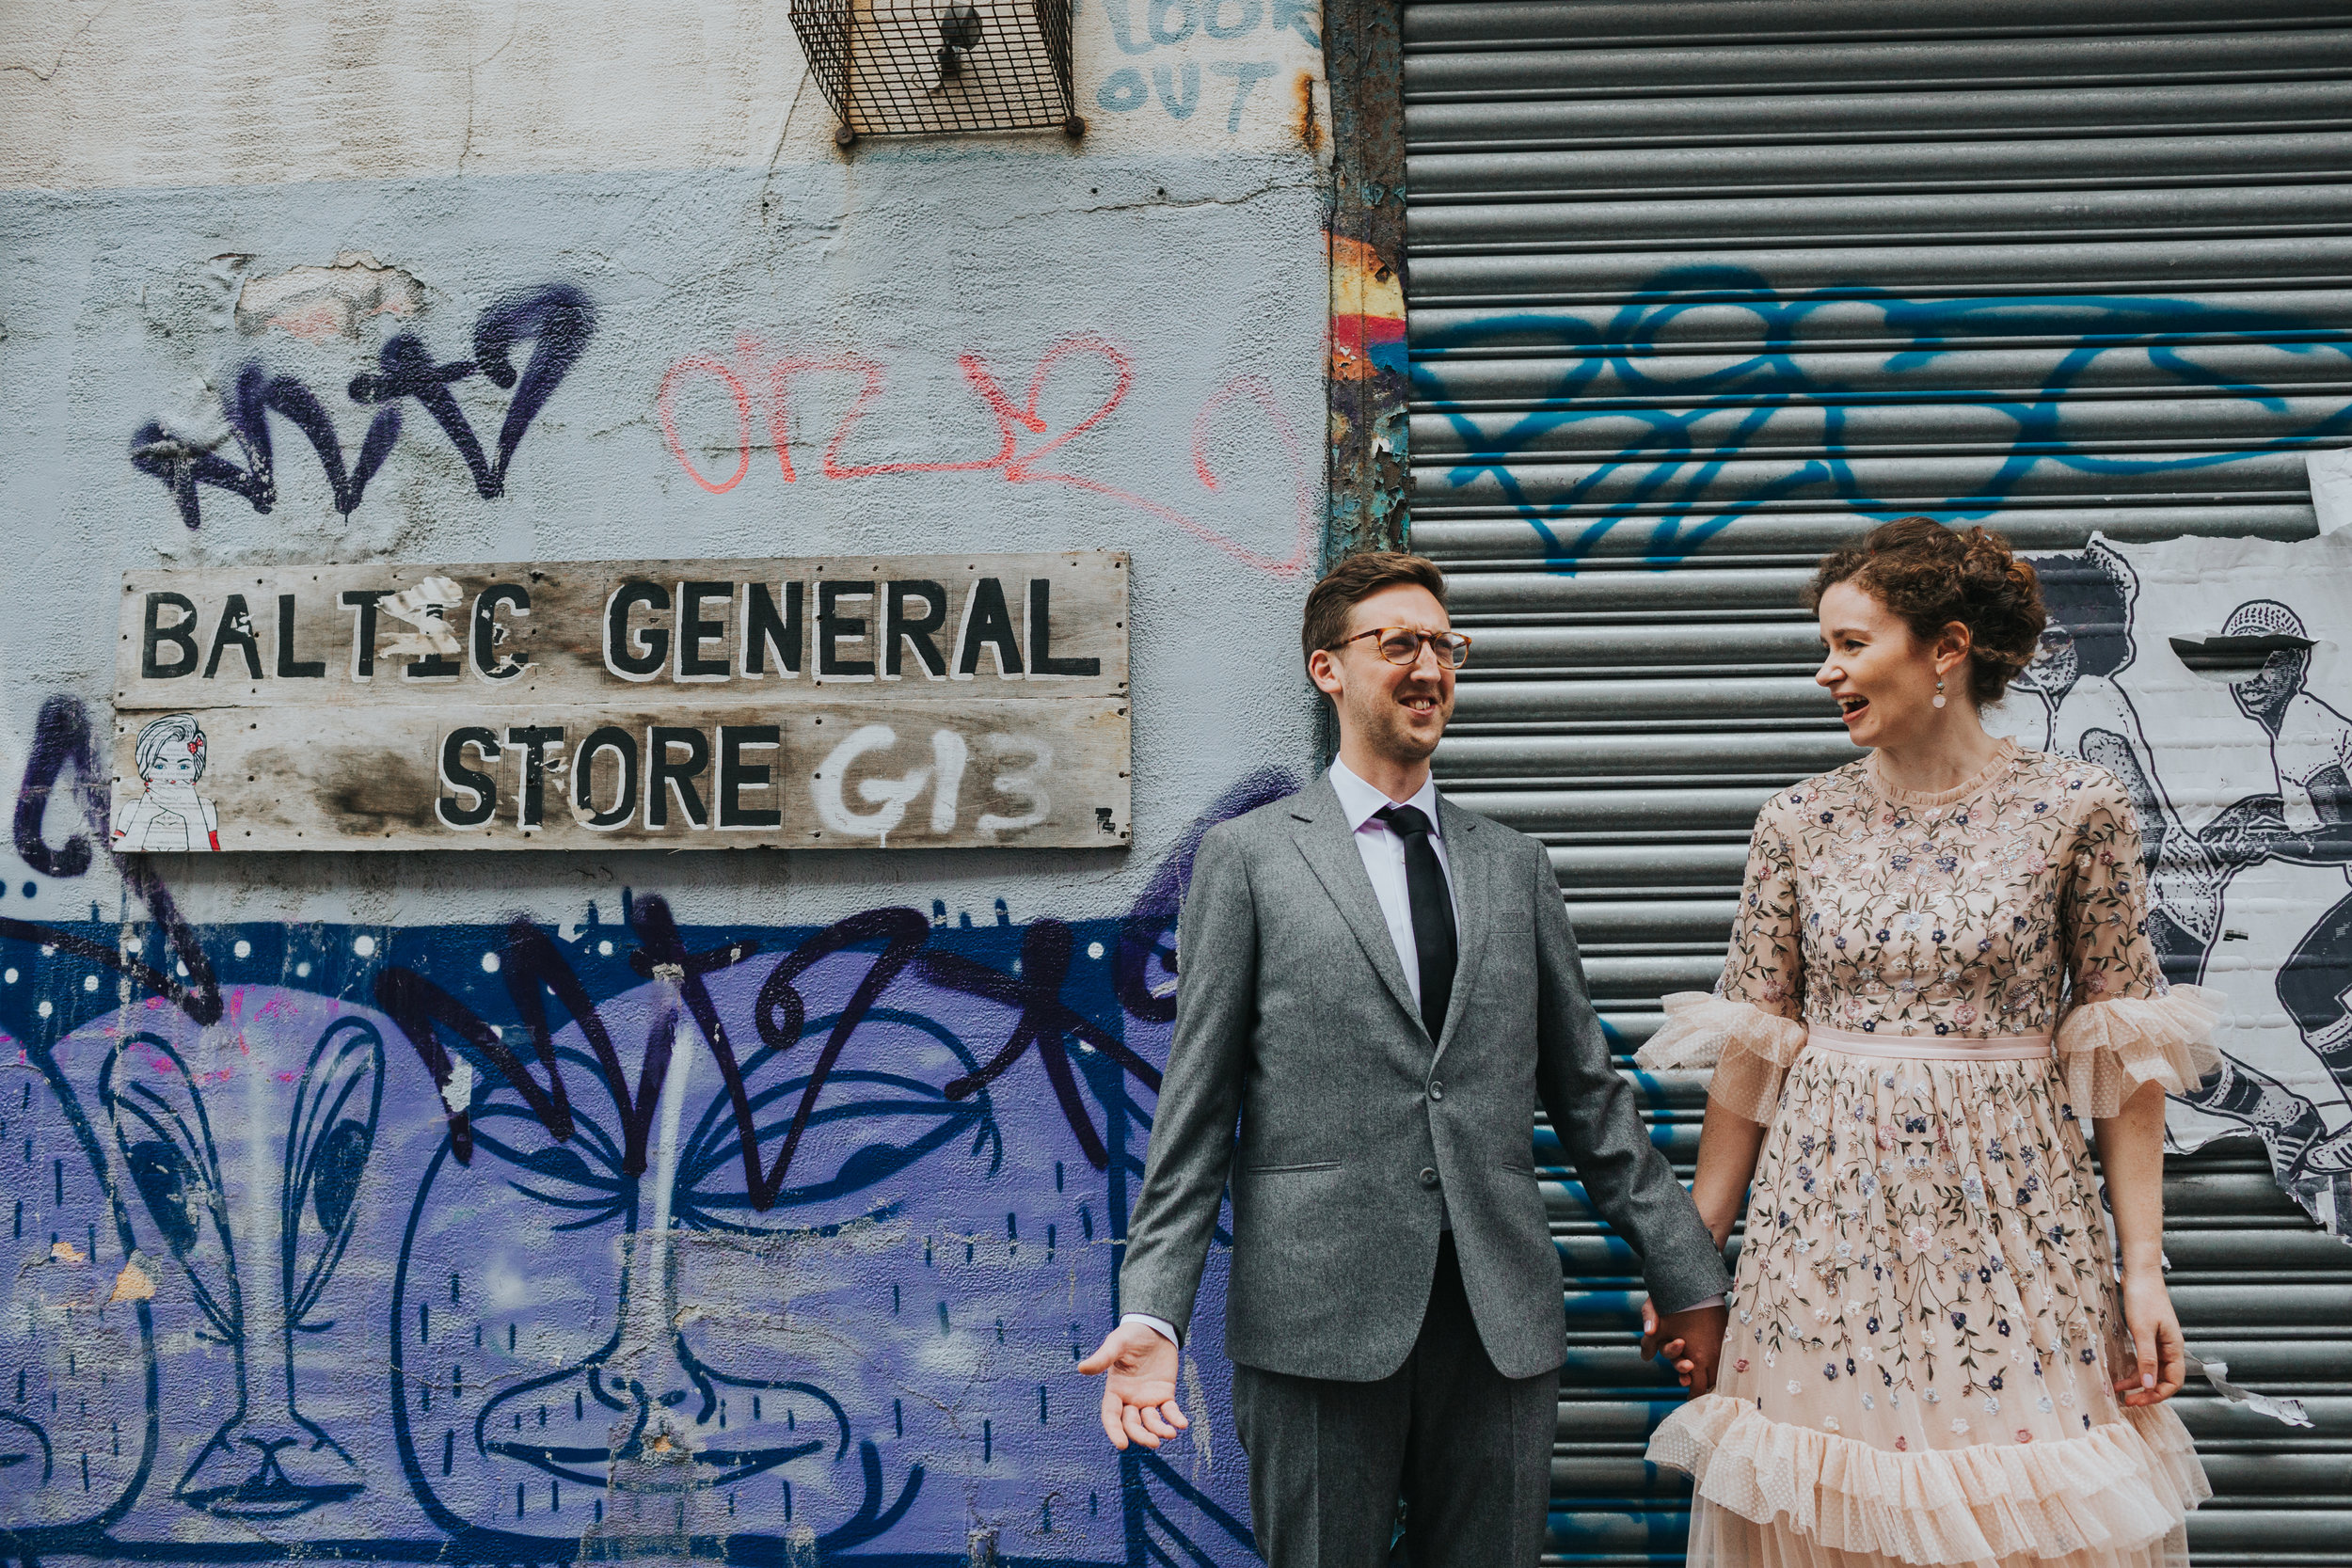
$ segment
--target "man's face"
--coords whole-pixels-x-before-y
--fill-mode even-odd
[[[1449,616],[1435,596],[1418,585],[1401,584],[1380,590],[1353,606],[1346,629],[1351,640],[1336,650],[1317,652],[1309,666],[1318,688],[1334,699],[1344,744],[1354,739],[1376,754],[1411,767],[1432,755],[1450,720],[1454,702],[1455,675],[1424,642],[1411,665],[1393,665],[1380,654],[1376,639],[1356,635],[1383,627],[1438,633],[1452,630]]]
[[[2306,648],[2274,650],[2268,656],[2261,672],[2250,678],[2232,684],[2232,693],[2241,710],[2250,716],[2280,710],[2303,688],[2306,679],[2310,657]]]

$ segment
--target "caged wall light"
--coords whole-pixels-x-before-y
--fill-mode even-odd
[[[904,135],[1056,129],[1073,138],[1085,135],[1086,123],[1075,111],[1073,87],[1072,0],[790,0],[789,17],[823,94],[838,118],[835,140],[846,148],[860,135]]]

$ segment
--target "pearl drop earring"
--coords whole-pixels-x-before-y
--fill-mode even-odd
[[[1936,691],[1931,704],[1934,708],[1941,709],[1947,706],[1947,698],[1945,694],[1945,680],[1939,676],[1936,685]]]

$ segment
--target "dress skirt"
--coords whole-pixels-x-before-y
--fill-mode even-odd
[[[2183,1424],[2169,1405],[2125,1408],[2112,1388],[2129,1355],[2100,1193],[2076,1101],[2090,1105],[2090,1076],[2116,1070],[2112,1041],[2092,1042],[2066,1070],[2048,1037],[1999,1040],[1865,1035],[1776,1021],[1788,1038],[1740,1065],[1725,1052],[1716,1093],[1768,1128],[1753,1186],[1718,1387],[1678,1408],[1655,1433],[1649,1457],[1694,1477],[1691,1568],[1874,1568],[1878,1563],[2127,1568],[2185,1560],[2184,1517],[2211,1492]],[[1715,998],[1672,998],[1686,1033],[1760,1035]],[[2193,992],[2153,1006],[2195,1007]]]

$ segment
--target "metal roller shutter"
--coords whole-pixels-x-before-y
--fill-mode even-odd
[[[1457,619],[1479,641],[1438,770],[1450,794],[1549,843],[1604,1016],[1629,1050],[1654,1027],[1660,994],[1714,981],[1755,810],[1770,790],[1852,755],[1808,679],[1817,655],[1795,593],[1815,555],[1888,515],[1980,516],[2037,551],[2188,532],[2303,537],[2314,529],[2300,448],[2352,440],[2341,355],[2296,356],[2294,344],[2352,339],[2352,17],[2338,0],[1982,0],[1494,4],[1406,4],[1412,545],[1448,567]],[[2296,1432],[2208,1397],[2182,1401],[2220,1495],[2191,1527],[2199,1564],[2352,1562],[2352,1251],[2313,1230],[2244,1143],[2174,1162],[2167,1182],[2174,1289],[2192,1342],[2251,1386],[2302,1397],[2317,1425]],[[1673,1561],[1684,1540],[1685,1489],[1643,1464],[1645,1437],[1677,1394],[1635,1356],[1631,1261],[1562,1170],[1552,1193],[1572,1336],[1554,1465],[1553,1553],[1564,1561]],[[1688,1166],[1703,1100],[1694,1081],[1644,1080],[1660,1140]]]

